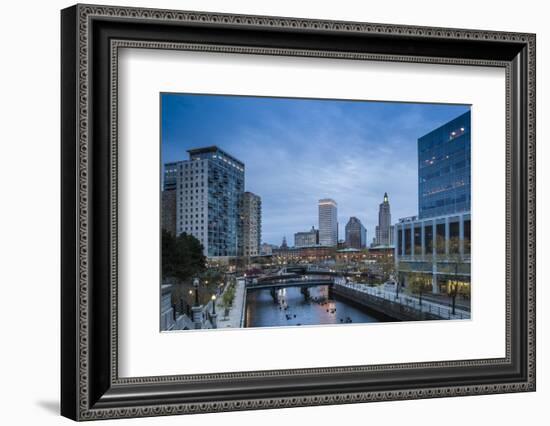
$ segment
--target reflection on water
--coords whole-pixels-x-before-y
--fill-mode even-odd
[[[300,288],[293,287],[277,290],[275,302],[269,289],[252,291],[247,294],[246,315],[246,327],[288,326],[330,324],[363,323],[379,322],[380,320],[360,308],[350,304],[344,300],[333,296],[329,296],[329,290],[327,286],[311,287],[309,291],[310,296],[307,301]]]

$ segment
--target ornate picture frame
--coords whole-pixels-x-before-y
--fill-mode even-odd
[[[76,5],[61,12],[62,88],[61,156],[62,160],[62,264],[61,305],[62,335],[61,414],[75,420],[85,420],[242,410],[531,391],[535,390],[535,34],[348,22],[87,5]],[[506,356],[502,358],[314,368],[145,377],[119,377],[117,295],[118,223],[117,126],[118,50],[124,47],[171,50],[187,50],[280,56],[498,67],[506,71],[506,177],[506,280]]]

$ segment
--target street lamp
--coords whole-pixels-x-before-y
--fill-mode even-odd
[[[199,280],[200,279],[196,278],[193,281],[193,286],[195,289],[195,306],[199,306],[199,296],[198,292],[199,288]]]
[[[215,315],[216,313],[215,309],[216,305],[216,295],[214,295],[216,294],[212,295],[211,300],[212,298],[212,303],[213,307],[212,310],[212,314]]]

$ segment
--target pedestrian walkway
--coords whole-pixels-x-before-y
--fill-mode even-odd
[[[216,311],[218,315],[218,328],[240,328],[244,326],[244,311],[246,303],[245,298],[246,297],[245,284],[245,280],[237,280],[235,287],[235,296],[232,307],[230,309],[226,318],[225,313],[225,309],[222,304],[222,295],[216,301]]]
[[[372,287],[365,284],[347,283],[338,283],[337,285],[354,289],[361,292],[396,303],[413,308],[419,311],[429,313],[443,319],[470,319],[470,312],[456,308],[454,315],[452,312],[452,308],[447,305],[443,305],[423,298],[420,304],[420,298],[401,293],[397,297],[395,291],[389,291],[384,289],[380,286]]]

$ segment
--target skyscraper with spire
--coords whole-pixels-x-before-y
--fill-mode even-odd
[[[375,246],[389,246],[393,245],[393,227],[391,224],[391,214],[389,201],[387,191],[384,195],[383,202],[379,206],[379,221],[376,227],[375,235]]]

